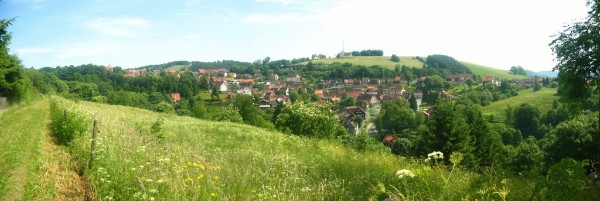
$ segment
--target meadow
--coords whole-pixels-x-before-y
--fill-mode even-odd
[[[106,200],[181,200],[365,200],[386,197],[401,197],[411,200],[429,199],[442,200],[456,200],[467,197],[482,197],[502,199],[496,192],[503,191],[500,187],[509,185],[500,174],[484,176],[461,169],[459,160],[456,167],[444,166],[434,162],[425,162],[424,158],[410,159],[379,152],[360,152],[344,146],[340,140],[321,140],[287,135],[246,125],[221,122],[207,121],[127,107],[83,102],[76,103],[55,97],[60,106],[89,117],[84,119],[90,126],[92,117],[99,121],[96,155],[92,169],[84,168],[84,175],[93,189],[95,199]],[[84,135],[71,142],[69,146],[80,167],[86,167],[90,158],[91,132],[89,128]],[[397,172],[404,169],[414,175],[400,178]],[[490,190],[482,194],[476,192],[483,188]]]
[[[483,78],[486,76],[491,76],[495,77],[499,79],[506,79],[510,80],[515,79],[524,79],[528,77],[524,75],[515,75],[510,73],[509,70],[504,70],[500,69],[472,63],[461,61],[461,63],[465,65],[471,70],[473,74],[481,76]]]
[[[424,64],[418,60],[414,57],[408,56],[400,56],[400,62],[392,62],[390,56],[352,56],[354,57],[333,58],[329,58],[311,61],[316,64],[322,63],[323,64],[340,63],[342,64],[347,62],[355,65],[370,66],[377,65],[394,70],[396,65],[402,66],[404,65],[408,67],[422,68]],[[303,63],[307,64],[308,62]]]
[[[543,115],[547,113],[552,107],[553,102],[559,98],[556,94],[557,90],[554,88],[543,88],[535,93],[531,87],[530,89],[526,89],[520,90],[518,95],[516,96],[494,102],[489,105],[482,108],[483,115],[493,115],[499,118],[504,118],[506,109],[509,106],[514,109],[521,105],[525,103],[529,103],[536,106],[540,110],[540,114]]]

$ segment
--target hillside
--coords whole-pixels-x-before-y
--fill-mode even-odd
[[[462,61],[460,62],[464,64],[473,72],[473,74],[481,76],[482,78],[486,76],[492,76],[501,79],[522,79],[527,78],[527,76],[510,74],[508,70],[504,70],[496,68],[471,63]]]
[[[514,109],[524,103],[529,103],[535,105],[540,111],[542,115],[547,113],[551,109],[553,101],[559,99],[556,95],[557,90],[549,88],[543,88],[539,91],[533,93],[533,89],[528,89],[520,90],[518,95],[513,97],[498,101],[494,102],[487,106],[482,108],[482,112],[486,115],[493,115],[498,118],[504,118],[505,114],[504,113],[508,105]]]
[[[321,63],[325,64],[336,63],[345,63],[347,62],[356,65],[370,66],[377,65],[389,68],[390,69],[394,69],[396,65],[405,65],[411,67],[421,68],[426,64],[418,60],[413,56],[400,56],[400,62],[391,62],[389,56],[353,56],[355,57],[337,58],[331,58],[316,60],[312,62],[316,64]],[[500,69],[472,63],[461,61],[460,62],[468,67],[473,73],[482,77],[490,75],[502,79],[523,79],[528,76],[510,74],[508,70],[504,70]],[[425,59],[428,57],[423,57],[421,58]],[[306,64],[309,62],[305,62],[302,64]]]
[[[69,112],[79,112],[87,116],[96,118],[99,122],[99,135],[93,169],[84,169],[86,178],[95,191],[95,198],[122,200],[134,197],[146,199],[171,200],[208,200],[213,198],[220,200],[361,200],[383,196],[448,200],[456,200],[469,196],[476,196],[479,189],[490,189],[485,196],[499,198],[495,193],[501,190],[496,185],[518,190],[511,190],[508,198],[526,197],[530,192],[522,187],[525,181],[515,178],[509,184],[501,182],[502,176],[489,180],[485,184],[477,182],[479,175],[461,169],[427,164],[421,159],[407,159],[386,153],[374,152],[359,152],[345,146],[338,140],[323,140],[292,136],[245,125],[222,122],[207,121],[127,107],[83,102],[75,103],[58,98],[60,105],[70,108]],[[90,152],[90,131],[74,141],[70,146],[81,167],[86,167]],[[403,178],[398,178],[396,171],[404,169],[411,172]]]
[[[354,57],[336,58],[329,58],[312,61],[316,64],[321,63],[325,64],[338,63],[344,63],[348,62],[354,65],[370,66],[377,65],[388,68],[393,70],[397,64],[401,66],[405,65],[409,67],[413,67],[420,68],[425,64],[418,60],[414,57],[406,56],[400,56],[400,62],[392,62],[390,56],[352,56]],[[302,64],[306,64],[309,62],[305,62]]]

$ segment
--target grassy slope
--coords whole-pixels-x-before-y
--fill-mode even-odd
[[[474,74],[481,76],[482,78],[489,75],[501,79],[523,79],[527,77],[528,76],[510,74],[508,70],[504,70],[486,66],[461,61],[461,64],[462,63],[468,67],[473,73]]]
[[[286,135],[245,125],[222,122],[205,121],[192,118],[158,113],[140,109],[81,102],[81,108],[99,120],[100,144],[97,151],[99,154],[93,170],[86,170],[86,176],[97,193],[96,197],[112,197],[117,200],[143,196],[167,200],[179,199],[206,200],[212,197],[212,192],[219,200],[322,200],[365,200],[375,191],[371,190],[380,182],[386,186],[388,192],[397,192],[394,188],[403,189],[404,196],[427,197],[434,199],[459,199],[478,190],[479,186],[472,183],[477,175],[455,169],[452,177],[463,179],[451,181],[451,185],[442,185],[441,176],[448,176],[449,172],[446,168],[432,168],[419,162],[396,157],[387,153],[361,153],[345,147],[338,141],[310,139]],[[74,143],[74,152],[79,161],[87,161],[89,157],[89,134]],[[412,180],[408,190],[400,186],[409,184],[404,183],[395,176],[396,171],[401,169],[410,169],[419,176]],[[159,119],[165,119],[162,128],[165,138],[160,141],[151,131],[151,125]],[[429,192],[422,185],[429,185],[436,189]]]
[[[172,66],[166,69],[172,69],[178,71],[180,71],[184,68],[189,67],[189,65],[176,65]]]
[[[492,114],[496,117],[503,118],[505,109],[509,106],[513,108],[513,109],[524,103],[530,103],[538,107],[541,113],[541,114],[545,114],[551,109],[553,101],[557,99],[556,93],[556,89],[543,88],[539,91],[533,93],[533,89],[526,89],[519,91],[519,95],[517,96],[494,102],[487,106],[483,108],[483,113],[487,115],[492,115]]]
[[[409,67],[421,68],[424,64],[418,60],[414,59],[414,57],[404,56],[400,56],[400,62],[394,62],[390,61],[391,56],[353,56],[355,57],[339,58],[330,58],[318,60],[313,61],[313,63],[322,63],[326,64],[335,63],[347,63],[345,62],[351,63],[354,65],[358,65],[369,66],[378,65],[384,67],[391,68],[389,69],[394,69],[396,65],[401,65],[399,66],[405,65]]]
[[[354,65],[358,65],[369,66],[378,65],[392,69],[394,69],[396,65],[421,68],[425,64],[411,56],[400,56],[400,62],[391,62],[389,56],[375,56],[371,57],[359,56],[354,57],[342,58],[330,58],[318,60],[313,61],[313,63],[321,63],[328,64],[337,62],[340,63],[351,63]],[[521,79],[526,78],[526,76],[518,75],[514,75],[510,74],[508,70],[504,70],[500,69],[472,63],[461,61],[461,63],[465,64],[474,74],[482,76],[482,77],[490,75],[502,79]],[[422,57],[425,59],[427,57]],[[307,62],[303,63],[306,64]]]

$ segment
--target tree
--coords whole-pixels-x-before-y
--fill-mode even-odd
[[[523,67],[519,66],[512,66],[510,70],[510,73],[516,75],[526,75],[526,72]]]
[[[215,86],[213,86],[211,94],[211,96],[213,99],[214,100],[219,100],[220,96],[220,93],[219,88],[216,84]]]
[[[524,103],[514,110],[514,127],[520,131],[523,135],[524,139],[530,136],[534,136],[540,139],[540,136],[538,136],[538,128],[540,125],[540,113],[537,107],[533,105],[528,103]]]
[[[409,99],[409,107],[414,110],[417,110],[418,108],[417,99],[416,101],[416,96],[413,94],[415,93],[411,94],[410,98]]]
[[[25,72],[20,60],[17,56],[9,54],[9,50],[8,46],[12,37],[7,29],[15,19],[8,20],[4,19],[0,21],[0,96],[7,97],[10,103],[17,102],[26,99],[26,97],[32,84]]]
[[[328,110],[325,110],[300,102],[290,105],[286,105],[282,110],[278,117],[275,125],[277,129],[285,133],[290,133],[295,135],[320,138],[333,138],[345,132],[345,129],[339,125],[338,121],[334,114]]]
[[[600,19],[600,0],[587,1],[590,8],[586,19],[569,25],[560,33],[556,37],[550,44],[552,51],[556,55],[557,65],[552,69],[559,71],[558,77],[560,89],[562,93],[561,100],[568,102],[581,103],[581,101],[591,97],[591,89],[595,87],[600,87],[600,48]],[[596,153],[600,153],[600,140],[596,140]],[[595,139],[600,138],[600,133],[595,133]],[[598,124],[600,127],[600,111],[598,114]]]
[[[395,54],[392,54],[391,59],[392,62],[400,62],[400,58]]]
[[[472,86],[474,83],[473,79],[469,78],[465,81],[469,88],[469,90],[472,90]]]
[[[264,116],[264,112],[257,107],[254,103],[253,97],[248,95],[237,95],[232,101],[233,105],[238,111],[244,123],[255,126],[260,127],[267,128],[271,128],[274,126],[270,122],[266,120]]]

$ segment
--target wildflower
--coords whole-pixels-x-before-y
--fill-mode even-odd
[[[187,182],[193,182],[193,179],[192,178],[188,178],[183,181]]]
[[[204,176],[203,174],[199,174],[197,178],[198,180],[202,180]]]
[[[190,167],[192,166],[192,162],[187,162],[187,166],[191,166]]]
[[[428,158],[431,159],[435,159],[435,160],[439,159],[443,159],[444,157],[442,152],[438,151],[435,151],[433,152],[429,154],[428,153]]]
[[[164,183],[164,180],[162,179],[160,179],[156,182],[159,183]]]
[[[204,165],[200,164],[199,167],[201,170],[205,170],[206,168]]]
[[[159,193],[158,192],[158,190],[156,189],[152,189],[148,191],[153,194]]]
[[[149,183],[152,182],[154,181],[151,179],[148,179],[145,181]]]
[[[219,170],[222,168],[219,166],[214,166],[213,165],[212,170]]]
[[[411,178],[415,176],[411,171],[406,169],[402,169],[402,170],[397,171],[396,175],[401,179],[406,176],[408,177],[412,177]]]
[[[211,192],[211,197],[216,197],[216,193],[215,192]]]
[[[200,189],[203,187],[200,185],[198,185],[197,188]]]
[[[217,176],[213,176],[213,177],[214,180],[218,180],[220,178]]]
[[[308,187],[303,187],[301,190],[301,192],[308,192],[312,190]]]
[[[149,199],[150,201],[154,201],[156,199],[154,197],[150,197]]]

